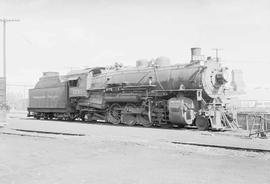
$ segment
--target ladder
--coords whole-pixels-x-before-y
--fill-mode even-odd
[[[224,121],[226,127],[228,127],[232,129],[239,129],[239,127],[238,123],[235,119],[229,120],[227,117],[226,112],[222,111],[221,110],[221,114]]]

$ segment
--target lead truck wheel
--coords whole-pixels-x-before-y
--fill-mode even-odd
[[[209,120],[208,119],[201,116],[197,116],[199,117],[196,117],[195,124],[199,130],[208,130],[209,128]]]

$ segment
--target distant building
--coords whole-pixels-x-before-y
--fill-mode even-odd
[[[255,88],[257,89],[248,90],[246,94],[242,95],[239,95],[239,96],[232,99],[231,100],[232,105],[239,111],[250,112],[270,112],[270,90],[266,88],[267,89],[261,88]]]

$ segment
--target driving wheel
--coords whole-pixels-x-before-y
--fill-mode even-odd
[[[119,104],[115,103],[113,104],[112,104],[108,110],[107,115],[107,121],[111,123],[116,125],[120,123],[121,121],[121,106]]]
[[[149,127],[153,125],[153,122],[149,120],[148,116],[146,115],[137,115],[137,120],[138,124],[140,124],[144,126],[145,127]]]
[[[131,114],[133,109],[137,107],[136,106],[135,104],[126,104],[126,105],[123,112],[122,113],[122,117],[121,115],[122,120],[122,124],[123,123],[129,126],[134,126],[136,123],[137,122],[136,115],[132,114]]]

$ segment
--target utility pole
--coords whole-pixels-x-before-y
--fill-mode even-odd
[[[216,59],[217,63],[219,61],[218,52],[222,50],[223,49],[216,48],[212,49],[215,50]]]
[[[6,83],[7,79],[6,70],[6,23],[11,22],[19,22],[19,20],[17,19],[12,19],[0,18],[0,22],[4,23],[3,24],[3,75],[4,81],[4,85],[3,104],[6,105],[7,105],[6,100]]]

